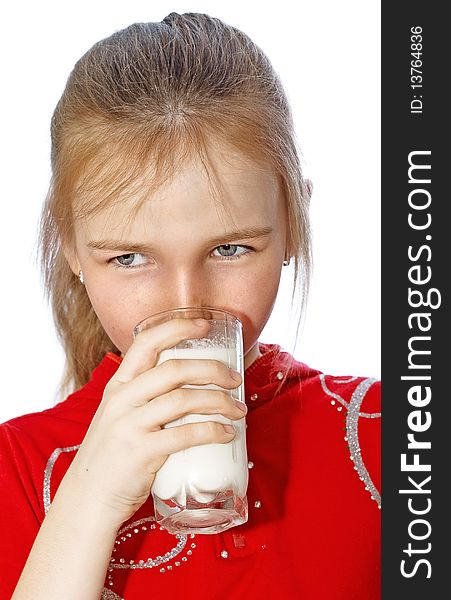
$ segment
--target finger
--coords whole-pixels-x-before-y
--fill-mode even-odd
[[[145,371],[155,366],[160,352],[165,349],[173,347],[185,339],[194,339],[204,337],[210,328],[208,321],[202,319],[198,320],[186,319],[174,319],[142,331],[137,334],[132,344],[125,355],[118,369],[113,377],[110,381],[114,382],[125,383],[132,380]]]
[[[221,361],[209,359],[170,359],[157,366],[142,373],[134,379],[128,382],[117,391],[116,398],[119,403],[124,403],[135,406],[143,405],[156,398],[184,385],[213,385],[229,390],[237,388],[243,382],[240,374],[230,369]]]
[[[159,430],[151,433],[148,439],[148,448],[153,454],[157,450],[159,455],[168,455],[195,446],[216,443],[229,443],[235,436],[236,432],[231,425],[226,425],[212,421],[197,423],[191,423]]]
[[[237,420],[244,417],[247,411],[245,403],[231,397],[229,393],[222,391],[182,388],[178,388],[166,394],[156,397],[134,413],[139,423],[148,430],[157,430],[166,424],[190,414],[214,415],[219,414],[231,420]]]

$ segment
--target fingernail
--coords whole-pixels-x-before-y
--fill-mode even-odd
[[[235,430],[233,426],[229,424],[224,424],[223,426],[225,431],[230,434],[231,433],[235,433]]]
[[[235,381],[240,382],[241,382],[242,378],[240,373],[230,368],[229,371],[231,376]]]
[[[195,319],[194,322],[197,326],[202,327],[204,326],[207,321],[204,319]]]
[[[246,404],[244,402],[237,400],[235,400],[235,403],[238,408],[242,411],[245,412],[246,410]]]

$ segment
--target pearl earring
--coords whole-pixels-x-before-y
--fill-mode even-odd
[[[290,263],[290,259],[285,259],[283,262],[283,266],[288,266]]]
[[[84,280],[82,270],[80,269],[78,274],[78,278],[79,278],[81,284],[84,284]]]

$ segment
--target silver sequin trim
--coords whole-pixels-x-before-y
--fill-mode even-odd
[[[55,449],[51,455],[47,463],[44,471],[43,494],[43,502],[45,514],[47,514],[51,504],[50,488],[50,484],[51,476],[53,469],[55,463],[59,456],[64,452],[72,452],[77,450],[81,447],[79,445]]]
[[[320,378],[321,384],[323,389],[326,394],[333,398],[341,404],[347,409],[349,409],[349,403],[344,400],[341,396],[331,391],[327,386],[325,380],[325,375],[320,373]],[[360,412],[358,417],[371,418],[376,418],[381,417],[381,413],[370,413]],[[379,380],[370,378],[364,381],[371,381],[371,384]],[[342,379],[340,383],[345,383]]]
[[[112,591],[106,588],[103,588],[101,598],[101,600],[125,600],[119,596]]]
[[[155,521],[155,520],[154,516],[149,516],[133,522],[132,523],[127,525],[118,531],[117,536],[118,537],[124,533],[147,522],[151,522]]]
[[[176,546],[162,556],[158,556],[154,558],[149,558],[145,561],[140,559],[137,563],[130,564],[124,563],[110,563],[108,568],[115,569],[148,569],[153,568],[168,562],[177,556],[185,547],[187,539],[186,535],[178,534],[176,536],[179,540]]]
[[[136,563],[131,564],[121,563],[110,563],[109,568],[116,569],[141,569],[152,568],[168,562],[180,553],[186,545],[188,536],[183,534],[176,534],[175,538],[179,540],[176,546],[162,556],[158,556],[155,558],[149,558],[145,561],[141,560]],[[119,530],[117,537],[118,537],[129,530],[139,526],[146,522],[155,521],[155,518],[153,516],[141,519],[130,524]]]
[[[341,405],[347,409],[346,426],[346,439],[350,453],[350,457],[354,464],[354,468],[357,472],[366,489],[370,494],[372,499],[381,507],[381,497],[379,492],[372,481],[363,461],[360,448],[358,436],[358,421],[360,417],[369,418],[379,418],[382,413],[367,413],[359,412],[362,403],[366,393],[371,386],[379,380],[372,378],[368,378],[361,381],[353,392],[350,402],[346,402],[343,398],[329,389],[326,384],[325,379],[325,375],[321,373],[320,378],[322,387],[326,394],[338,401]]]
[[[377,380],[369,378],[361,382],[357,387],[352,395],[346,419],[347,441],[352,460],[361,480],[365,485],[365,489],[371,493],[371,499],[375,500],[379,507],[381,507],[381,499],[380,494],[373,483],[362,459],[358,436],[358,422],[360,414],[359,410],[365,395],[367,391]]]
[[[334,383],[348,383],[354,381],[358,379],[358,376],[352,376],[346,379],[334,379]]]

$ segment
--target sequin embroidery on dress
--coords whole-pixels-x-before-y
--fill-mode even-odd
[[[101,600],[125,600],[122,598],[112,591],[106,588],[103,588],[101,598]]]
[[[346,436],[344,438],[348,445],[351,460],[354,462],[354,467],[365,486],[365,490],[369,492],[371,499],[377,503],[379,510],[381,507],[381,498],[380,493],[375,486],[362,459],[358,434],[358,424],[360,418],[368,418],[372,419],[381,417],[381,412],[370,413],[360,411],[361,405],[367,392],[374,383],[379,381],[373,378],[366,378],[359,382],[354,391],[349,402],[346,401],[338,394],[329,389],[326,383],[326,375],[321,374],[320,379],[323,390],[331,399],[330,403],[333,407],[338,403],[337,410],[342,411],[344,407],[347,411],[346,422]],[[334,384],[343,384],[352,382],[359,379],[357,376],[344,379],[333,379]]]

